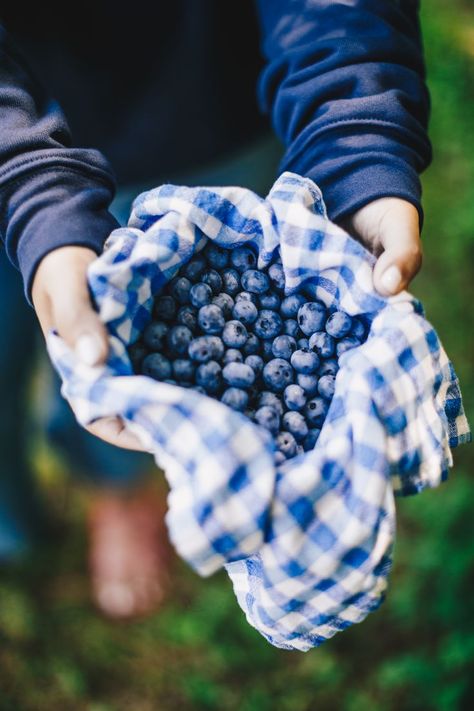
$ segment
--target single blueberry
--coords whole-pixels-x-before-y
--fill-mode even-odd
[[[189,297],[190,291],[192,284],[188,278],[184,277],[177,277],[171,281],[169,286],[171,294],[174,298],[179,304],[184,305],[189,302]]]
[[[350,332],[352,325],[352,319],[347,313],[340,311],[334,311],[329,317],[326,322],[325,327],[326,332],[331,336],[339,339],[344,337]]]
[[[300,385],[296,384],[290,384],[285,388],[283,397],[286,406],[288,410],[294,411],[298,411],[303,409],[306,403],[307,398],[304,389]]]
[[[225,351],[224,355],[223,360],[224,365],[233,362],[243,363],[244,359],[242,354],[240,350],[234,348],[230,348]]]
[[[245,345],[248,334],[246,327],[240,321],[232,320],[226,323],[223,331],[222,338],[226,346],[233,348],[239,348]]]
[[[336,359],[331,358],[323,362],[320,366],[318,373],[320,377],[327,374],[336,375],[339,369],[338,363]]]
[[[214,269],[210,269],[203,274],[201,278],[201,282],[207,284],[212,290],[213,294],[217,294],[221,292],[223,286],[223,282],[221,277],[219,273]]]
[[[272,346],[273,345],[271,340],[263,340],[261,343],[261,352],[263,359],[267,362],[273,359],[274,357],[273,353]]]
[[[198,322],[200,327],[205,333],[212,334],[216,334],[221,333],[225,325],[225,320],[224,315],[220,307],[215,304],[208,304],[200,308],[198,314]]]
[[[217,270],[222,270],[228,265],[229,261],[229,251],[221,247],[214,243],[209,243],[205,249],[205,255],[210,266]]]
[[[280,315],[274,311],[264,309],[260,313],[254,325],[254,332],[259,338],[266,339],[273,339],[281,333],[283,325]]]
[[[307,423],[320,428],[322,425],[326,416],[328,408],[328,403],[322,397],[316,397],[309,400],[305,408],[305,415]]]
[[[297,346],[294,338],[290,336],[286,335],[279,335],[273,340],[272,345],[272,351],[275,358],[282,358],[286,360],[290,360],[292,354],[296,349]]]
[[[143,360],[149,351],[145,344],[139,341],[138,341],[128,347],[128,353],[134,372],[141,372],[141,365]]]
[[[292,294],[292,295],[285,297],[281,303],[281,307],[280,311],[283,318],[294,318],[297,316],[299,309],[307,300],[302,294]]]
[[[228,387],[224,392],[221,398],[221,402],[235,410],[243,412],[247,406],[249,401],[249,397],[248,393],[244,390],[238,388],[232,387]]]
[[[359,339],[353,336],[347,336],[338,341],[336,345],[336,352],[338,358],[344,353],[349,350],[361,345]]]
[[[282,392],[293,380],[293,369],[287,361],[280,358],[276,358],[265,364],[263,371],[263,378],[266,385],[269,389],[278,392]]]
[[[207,284],[200,282],[193,285],[190,291],[190,299],[193,306],[199,308],[210,303],[212,296],[212,291],[211,287]]]
[[[335,354],[335,343],[333,338],[326,331],[319,331],[312,334],[309,340],[309,347],[313,350],[322,358],[329,358]]]
[[[143,339],[146,346],[153,351],[161,351],[164,349],[167,335],[169,330],[169,326],[162,322],[151,321],[147,326],[143,334]]]
[[[299,373],[301,374],[297,374],[297,384],[301,386],[305,393],[307,397],[311,397],[315,396],[318,392],[318,377],[315,375],[308,375]]]
[[[279,431],[280,423],[280,417],[277,411],[272,407],[268,405],[265,405],[257,409],[254,416],[256,423],[270,431],[273,435],[277,435]]]
[[[278,466],[282,464],[286,461],[286,457],[285,456],[281,451],[277,450],[274,454],[274,461],[276,466]]]
[[[316,331],[322,330],[326,320],[327,316],[326,308],[323,303],[317,301],[313,302],[308,302],[302,305],[298,311],[297,320],[300,328],[306,336],[309,336]]]
[[[299,412],[291,411],[284,414],[282,421],[282,426],[284,430],[292,434],[297,442],[302,442],[308,434],[308,428],[304,416]]]
[[[260,308],[264,309],[273,310],[279,310],[281,301],[279,296],[274,292],[269,292],[259,295],[259,302]]]
[[[293,435],[289,432],[281,432],[276,439],[276,445],[279,451],[288,459],[296,455],[297,451],[297,444],[295,439]]]
[[[269,278],[265,272],[254,269],[250,269],[243,272],[241,279],[243,288],[251,293],[258,294],[262,294],[269,290],[270,284]]]
[[[291,365],[298,373],[307,374],[312,374],[316,372],[320,364],[319,358],[313,351],[300,349],[294,352],[291,357]]]
[[[252,368],[254,372],[258,375],[263,371],[264,363],[263,359],[260,355],[252,354],[246,357],[244,362]]]
[[[276,410],[280,417],[283,415],[283,406],[281,401],[279,397],[275,393],[268,391],[264,391],[259,394],[258,400],[258,404],[260,408],[266,405],[271,407]]]
[[[303,442],[304,451],[309,451],[313,450],[315,446],[320,433],[320,429],[316,428],[311,428],[313,429],[309,429],[308,433]]]
[[[201,253],[195,255],[184,267],[183,271],[185,276],[192,282],[194,283],[199,281],[201,276],[207,267],[207,263],[205,258],[202,253]]]
[[[258,299],[256,295],[247,291],[241,291],[236,295],[235,299],[235,303],[237,303],[243,300],[252,302],[257,308],[258,306]]]
[[[297,338],[300,333],[300,330],[297,321],[294,319],[285,319],[283,323],[283,332],[287,335]]]
[[[225,366],[222,372],[223,378],[231,387],[244,388],[250,387],[254,383],[255,377],[255,373],[251,367],[244,363],[231,362]]]
[[[191,382],[194,380],[195,372],[195,367],[191,360],[185,359],[177,359],[172,362],[172,366],[173,372],[175,378],[178,382],[183,381],[187,382]]]
[[[233,298],[229,294],[221,292],[212,298],[212,303],[220,307],[225,318],[230,318],[232,313],[234,302]]]
[[[258,316],[258,312],[257,308],[254,303],[248,300],[241,299],[235,303],[233,308],[232,313],[233,318],[240,321],[246,325],[249,325],[255,322]]]
[[[257,260],[255,252],[250,247],[243,245],[235,248],[230,251],[231,262],[234,268],[241,272],[243,272],[250,268],[253,268],[256,264]]]
[[[213,360],[207,362],[199,365],[196,371],[196,385],[203,387],[206,392],[211,395],[216,395],[220,392],[222,385],[222,370],[220,364]]]
[[[142,364],[142,374],[161,381],[171,378],[172,370],[170,362],[166,357],[159,353],[151,353],[144,358]]]
[[[274,262],[268,269],[268,274],[272,283],[274,288],[279,292],[283,292],[285,288],[285,277],[282,263]]]
[[[327,400],[331,400],[334,394],[335,388],[335,375],[327,374],[320,377],[318,383],[318,391],[321,396],[322,397]]]
[[[223,291],[233,297],[241,290],[240,278],[239,273],[234,269],[230,268],[223,271],[221,275],[223,282]]]
[[[364,341],[366,333],[366,327],[362,320],[354,317],[352,320],[352,325],[350,335],[356,337],[362,342]]]
[[[298,339],[297,342],[298,349],[303,350],[309,350],[309,341],[307,338],[303,337]]]
[[[159,320],[170,322],[174,320],[177,309],[176,303],[172,296],[168,295],[160,295],[156,300],[154,306],[154,316]]]
[[[192,341],[193,335],[191,331],[188,327],[181,325],[177,325],[170,329],[167,338],[167,343],[169,350],[174,356],[178,356],[187,354],[189,345]]]
[[[200,336],[191,341],[188,349],[189,357],[194,361],[201,362],[207,362],[210,360],[219,360],[224,355],[224,345],[221,339],[217,336]]]
[[[250,355],[255,354],[260,352],[261,346],[260,341],[255,334],[249,333],[246,341],[243,347],[243,351],[245,355]]]
[[[194,306],[187,305],[180,308],[177,315],[177,323],[188,327],[191,331],[195,331],[197,327],[197,310]]]

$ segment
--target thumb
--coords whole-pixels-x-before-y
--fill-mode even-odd
[[[374,286],[381,295],[386,296],[394,295],[404,290],[419,271],[422,263],[422,246],[419,232],[418,213],[414,208],[414,212],[406,211],[402,214],[398,213],[395,219],[388,213],[380,225],[379,242],[383,250],[378,259],[374,268],[373,276]]]

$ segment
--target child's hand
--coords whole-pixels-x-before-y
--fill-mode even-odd
[[[388,197],[376,200],[360,209],[344,222],[343,227],[356,237],[378,258],[373,273],[374,285],[378,292],[385,296],[396,294],[406,288],[419,271],[422,260],[422,248],[420,236],[418,211],[412,204],[402,199]]]

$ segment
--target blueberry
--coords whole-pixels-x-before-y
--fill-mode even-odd
[[[322,358],[330,358],[335,353],[335,343],[333,338],[326,331],[319,331],[314,333],[313,333],[309,340],[309,347],[317,353]]]
[[[320,361],[318,357],[313,351],[300,349],[294,352],[291,357],[291,365],[298,373],[307,374],[312,374],[316,372],[320,364]]]
[[[232,265],[240,272],[243,272],[250,268],[252,268],[257,264],[257,259],[254,251],[249,247],[244,245],[230,250],[230,256]]]
[[[259,302],[260,308],[264,309],[273,310],[278,310],[280,307],[280,302],[281,304],[280,298],[277,293],[271,292],[267,292],[259,296]]]
[[[308,433],[303,442],[304,451],[310,451],[314,449],[316,443],[320,433],[320,429],[316,428],[311,428],[313,429],[309,429]]]
[[[177,325],[170,329],[167,338],[167,343],[170,353],[176,356],[187,354],[189,345],[193,337],[191,330],[187,327],[182,325]]]
[[[202,363],[211,360],[219,360],[224,355],[224,346],[221,338],[214,336],[200,336],[191,341],[189,345],[188,352],[191,359]]]
[[[280,312],[284,318],[294,318],[297,316],[299,309],[307,300],[303,295],[299,294],[294,294],[284,298],[281,303],[281,307]]]
[[[316,397],[309,400],[305,408],[305,416],[308,423],[316,426],[317,427],[321,427],[327,414],[328,404],[322,397]]]
[[[300,332],[300,330],[297,321],[294,319],[285,319],[283,323],[283,331],[285,334],[296,338]]]
[[[259,353],[261,346],[260,341],[254,333],[249,333],[246,341],[243,347],[243,352],[244,350],[245,355],[250,355],[254,354]]]
[[[282,325],[282,320],[278,313],[274,311],[264,309],[260,313],[254,325],[254,332],[259,338],[266,339],[273,339],[281,333],[283,324]]]
[[[303,389],[307,397],[311,397],[315,396],[318,392],[318,377],[315,375],[308,375],[299,373],[301,374],[297,374],[296,380],[298,385]]]
[[[322,397],[327,400],[331,400],[334,394],[335,388],[335,375],[327,374],[320,377],[318,383],[318,391],[321,396]]]
[[[298,411],[303,409],[306,403],[307,398],[304,389],[300,385],[296,384],[290,384],[285,388],[284,393],[284,401],[286,406],[288,410],[294,411]]]
[[[263,379],[268,388],[276,392],[282,392],[293,380],[293,369],[287,361],[280,358],[275,358],[264,365],[263,374]]]
[[[154,309],[154,315],[157,319],[169,322],[174,320],[177,308],[176,303],[172,296],[168,295],[162,295],[157,298],[155,302]]]
[[[235,410],[240,411],[244,411],[248,404],[249,398],[248,393],[244,390],[235,387],[231,387],[225,390],[221,398],[221,402]]]
[[[272,343],[272,350],[274,357],[278,358],[282,358],[286,360],[290,360],[292,354],[296,349],[296,342],[294,338],[290,336],[286,335],[280,335],[275,338]]]
[[[225,365],[232,362],[243,363],[243,356],[240,350],[233,348],[229,348],[224,352],[223,362]]]
[[[325,329],[328,334],[335,338],[342,338],[350,332],[352,325],[352,320],[350,316],[344,312],[340,311],[334,311],[329,317],[326,322]]]
[[[197,310],[194,306],[186,305],[188,306],[183,306],[179,309],[176,320],[177,320],[177,323],[188,327],[191,331],[195,331],[197,327]]]
[[[255,379],[255,373],[251,367],[244,363],[231,362],[225,366],[222,372],[224,380],[232,387],[243,388],[251,387]]]
[[[170,362],[166,357],[159,353],[151,353],[144,358],[142,364],[142,373],[145,375],[160,381],[171,378],[172,370]]]
[[[223,331],[222,338],[226,346],[234,348],[242,347],[246,342],[248,334],[246,327],[240,321],[232,320],[226,323]]]
[[[258,316],[258,311],[256,305],[252,301],[241,299],[236,302],[233,308],[232,312],[233,318],[240,321],[246,325],[249,325],[255,322]]]
[[[281,432],[276,438],[276,445],[278,449],[287,459],[292,457],[296,455],[297,451],[297,445],[296,441],[294,437],[291,433],[287,432]]]
[[[211,267],[217,270],[222,270],[228,265],[229,261],[229,251],[213,243],[208,243],[208,244],[205,250],[205,254],[208,262]]]
[[[355,336],[357,338],[362,342],[364,340],[366,333],[366,327],[360,318],[352,318],[352,325],[350,333],[351,336]]]
[[[361,345],[359,340],[353,336],[346,336],[340,340],[336,345],[336,353],[339,358],[343,353],[360,345]]]
[[[141,372],[141,364],[143,360],[148,353],[149,352],[146,346],[142,342],[138,341],[128,347],[128,353],[134,372]]]
[[[300,328],[306,336],[309,336],[316,331],[322,330],[327,316],[326,308],[323,303],[316,301],[314,302],[308,302],[302,305],[298,311],[297,320]]]
[[[207,266],[206,260],[202,254],[203,253],[199,253],[194,256],[184,267],[184,274],[191,282],[195,282],[199,281],[201,276],[205,270]]]
[[[309,350],[309,341],[307,338],[303,337],[304,338],[299,338],[297,341],[297,345],[298,349],[303,350]]]
[[[261,343],[261,352],[263,359],[267,362],[273,359],[274,357],[272,347],[273,344],[271,340],[263,340]]]
[[[172,367],[174,376],[179,383],[179,381],[192,382],[194,379],[195,371],[195,367],[191,360],[185,359],[175,359],[172,363]]]
[[[284,266],[280,263],[277,262],[270,265],[268,269],[268,274],[272,283],[274,288],[279,292],[283,292],[285,288],[285,279],[283,267]]]
[[[208,334],[216,334],[221,333],[225,325],[225,320],[224,315],[220,307],[215,304],[208,304],[200,308],[198,314],[198,322],[201,329]]]
[[[258,409],[255,413],[254,417],[256,422],[261,426],[269,430],[272,434],[277,435],[279,430],[280,422],[280,417],[277,411],[272,407],[268,405],[264,405]]]
[[[190,299],[193,306],[199,308],[210,303],[212,296],[212,291],[211,287],[207,284],[200,282],[193,285],[190,291]]]
[[[286,461],[286,457],[285,456],[282,452],[277,450],[274,454],[274,461],[276,466],[278,466],[282,464]]]
[[[328,359],[322,363],[318,371],[318,374],[320,377],[327,374],[336,375],[339,369],[338,361],[334,359]]]
[[[222,370],[220,365],[214,360],[211,360],[207,362],[199,365],[196,371],[196,384],[204,389],[208,394],[215,395],[220,392],[222,385]]]
[[[241,279],[243,288],[248,291],[255,294],[264,294],[270,287],[270,282],[266,273],[255,269],[250,269],[243,272]]]
[[[165,344],[167,335],[169,330],[169,326],[162,322],[151,321],[147,326],[143,334],[143,339],[146,346],[153,351],[163,351]]]
[[[302,442],[308,434],[308,427],[304,417],[300,412],[293,411],[285,413],[283,417],[282,422],[282,426],[284,430],[292,434],[297,442]]]
[[[258,400],[258,404],[260,408],[266,405],[271,407],[276,410],[280,417],[283,415],[283,406],[279,397],[275,393],[268,391],[264,391],[259,394]]]
[[[258,307],[258,299],[256,295],[247,291],[242,291],[237,294],[235,298],[235,302],[237,303],[242,300],[249,301],[251,301],[254,305]]]
[[[241,288],[240,279],[239,273],[234,269],[230,268],[223,271],[221,275],[223,283],[223,290],[232,297],[239,292]]]
[[[212,298],[212,303],[220,307],[225,318],[230,318],[234,304],[234,300],[228,293],[221,292]]]
[[[245,357],[245,364],[249,365],[256,374],[258,375],[263,371],[264,363],[263,359],[260,355],[252,354]]]
[[[189,298],[190,290],[192,285],[190,280],[185,277],[179,277],[172,280],[169,286],[171,294],[178,303],[182,305],[189,303]]]
[[[221,277],[219,273],[214,269],[210,269],[203,274],[201,278],[201,282],[207,284],[212,290],[213,294],[217,294],[222,291],[223,282]]]

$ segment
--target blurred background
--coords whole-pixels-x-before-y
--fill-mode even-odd
[[[0,567],[0,711],[123,711],[189,710],[374,711],[462,711],[474,708],[474,540],[473,445],[455,451],[455,465],[448,482],[438,489],[398,503],[398,536],[387,602],[374,615],[308,654],[273,649],[245,622],[224,573],[202,581],[181,563],[176,564],[173,596],[160,613],[142,622],[119,624],[103,620],[91,606],[85,563],[85,538],[83,524],[84,493],[64,477],[62,459],[48,448],[37,425],[29,453],[58,528],[54,545],[44,545],[21,563]],[[413,291],[424,303],[428,318],[435,326],[460,378],[467,414],[474,423],[474,91],[474,4],[469,0],[423,0],[422,18],[432,104],[431,136],[435,151],[434,163],[424,177],[426,223],[424,229],[425,259],[422,273],[413,284]],[[36,399],[41,398],[42,378],[37,374],[32,386]]]

